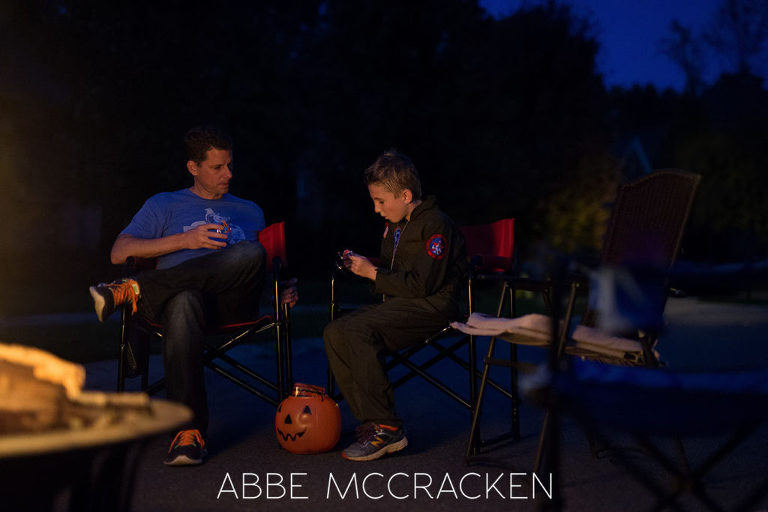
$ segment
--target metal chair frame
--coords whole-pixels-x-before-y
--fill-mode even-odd
[[[700,175],[677,170],[660,170],[645,176],[633,182],[619,187],[610,220],[607,228],[601,253],[602,264],[617,265],[632,263],[642,263],[668,269],[674,261],[679,250],[684,230],[700,179]],[[515,358],[511,361],[500,361],[493,357],[497,338],[492,336],[486,356],[465,457],[470,461],[478,456],[478,446],[490,446],[510,436],[505,435],[482,443],[478,443],[479,431],[479,421],[490,366],[511,366],[517,383],[517,371],[528,366]],[[567,344],[567,333],[577,296],[588,289],[586,280],[579,276],[571,276],[567,279],[570,289],[565,318],[560,328],[553,324],[552,331],[559,345],[551,351],[557,358],[571,351]],[[555,295],[555,279],[533,280],[518,278],[505,283],[505,289],[514,296],[515,289],[535,289],[544,293],[550,314],[555,316],[559,305],[552,299]],[[657,240],[661,245],[652,249],[660,249],[651,255],[633,254],[639,242],[631,237],[641,232],[648,236],[667,229],[666,237]],[[658,364],[651,349],[657,337],[651,335],[642,340],[646,364],[652,366]],[[513,389],[513,437],[519,438],[519,391]],[[544,434],[549,416],[545,416],[535,465],[536,471],[541,465]],[[582,318],[582,324],[594,326],[596,319],[596,313],[587,309]],[[502,339],[515,346],[514,339]],[[550,343],[544,343],[543,347],[553,348]],[[591,355],[580,352],[579,356],[586,357]],[[590,440],[590,448],[594,451],[594,445]]]
[[[462,336],[448,344],[439,342],[456,334],[452,326],[448,325],[422,342],[397,352],[389,352],[384,368],[389,371],[401,365],[409,370],[392,383],[395,388],[418,376],[472,413],[477,397],[477,382],[482,373],[477,369],[477,358],[476,341],[474,336]],[[506,242],[508,246],[493,252],[501,252],[504,256],[496,254],[485,254],[489,268],[484,267],[482,250],[475,251],[468,245],[468,254],[472,254],[466,283],[468,315],[474,311],[474,284],[479,280],[502,280],[502,270],[508,270],[514,264],[513,251],[513,237]],[[445,359],[449,359],[461,367],[468,375],[467,397],[463,396],[457,390],[428,371],[432,366]],[[330,322],[339,317],[343,312],[338,299],[337,280],[349,274],[337,265],[333,270],[330,283]],[[420,363],[416,363],[411,360],[429,346],[438,353]],[[503,385],[489,379],[487,384],[510,397],[514,397]],[[514,219],[504,219],[496,223],[507,223],[505,229],[513,236]],[[332,372],[328,369],[328,391],[333,395],[335,387]],[[469,349],[466,360],[455,353],[465,346]],[[464,233],[474,228],[481,228],[489,225],[462,227]],[[336,394],[335,400],[344,400],[340,394]],[[510,305],[513,311],[515,306]]]
[[[276,406],[287,396],[293,379],[290,328],[290,309],[287,304],[280,304],[280,286],[285,258],[285,246],[284,223],[280,222],[269,226],[259,234],[267,251],[267,271],[272,274],[271,285],[273,296],[273,313],[249,321],[212,327],[206,331],[206,338],[228,336],[224,343],[210,344],[206,341],[203,358],[205,366],[263,400]],[[148,365],[149,349],[142,350],[141,361],[137,360],[135,352],[129,341],[129,328],[136,328],[138,333],[162,338],[162,326],[133,314],[125,305],[121,310],[121,321],[118,364],[117,391],[125,390],[126,368],[136,368],[141,376],[141,389],[150,394],[160,391],[165,384],[162,378],[149,385]],[[276,378],[271,380],[229,355],[229,351],[255,336],[271,331],[274,340],[276,371]],[[140,263],[130,257],[125,266],[127,275],[133,274]],[[141,341],[149,344],[149,338]],[[222,366],[219,362],[225,363],[228,367]]]

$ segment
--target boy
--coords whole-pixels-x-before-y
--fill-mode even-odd
[[[463,237],[451,219],[439,210],[434,197],[422,199],[420,178],[414,165],[408,157],[395,151],[386,151],[363,174],[375,211],[387,220],[381,247],[381,262],[378,267],[365,257],[346,251],[344,257],[345,267],[355,274],[372,280],[376,292],[385,297],[382,303],[361,308],[329,324],[324,331],[325,346],[331,369],[341,390],[355,417],[361,424],[356,430],[357,440],[341,453],[347,460],[368,461],[403,449],[407,444],[402,422],[395,412],[393,389],[380,361],[384,351],[397,351],[420,342],[442,329],[459,315],[458,297],[467,267],[466,254]]]

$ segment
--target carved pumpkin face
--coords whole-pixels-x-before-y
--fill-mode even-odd
[[[275,423],[277,439],[281,446],[292,453],[318,453],[327,451],[333,448],[339,440],[341,429],[341,416],[338,405],[325,393],[322,387],[300,384],[296,383],[294,387],[293,393],[278,405]]]

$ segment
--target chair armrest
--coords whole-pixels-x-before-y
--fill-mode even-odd
[[[342,313],[341,300],[339,297],[339,283],[347,283],[341,288],[346,288],[348,291],[353,288],[362,291],[364,284],[367,289],[371,299],[378,297],[377,302],[381,302],[381,295],[375,292],[375,284],[368,279],[357,275],[347,270],[338,259],[336,263],[332,268],[330,279],[330,317],[332,320],[338,317]],[[361,300],[360,304],[376,303],[371,302],[366,298]],[[377,257],[376,259],[370,258],[371,262],[380,261]]]
[[[502,281],[508,283],[512,287],[519,290],[538,291],[544,290],[550,288],[553,282],[549,279],[538,279],[527,277],[501,273],[497,274],[479,274],[475,276],[475,279],[481,280]]]
[[[505,281],[512,289],[522,291],[541,292],[549,290],[553,287],[554,283],[553,279],[542,279],[504,274],[488,275],[484,274],[476,276],[476,279]],[[583,292],[587,291],[589,287],[589,281],[588,277],[580,274],[571,274],[566,281],[568,283],[574,283],[579,290]]]
[[[280,276],[282,272],[283,268],[283,263],[282,259],[278,256],[275,256],[272,260],[272,271],[275,276]]]
[[[132,256],[128,256],[122,266],[122,270],[123,276],[127,277],[132,276],[143,270],[152,270],[156,268],[157,264],[157,258],[143,258]]]

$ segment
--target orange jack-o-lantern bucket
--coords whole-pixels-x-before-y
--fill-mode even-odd
[[[335,446],[339,439],[341,431],[341,414],[337,403],[326,394],[324,388],[318,386],[295,383],[292,394],[283,400],[277,408],[275,425],[277,438],[280,445],[290,452],[300,454],[325,452],[330,450]]]

